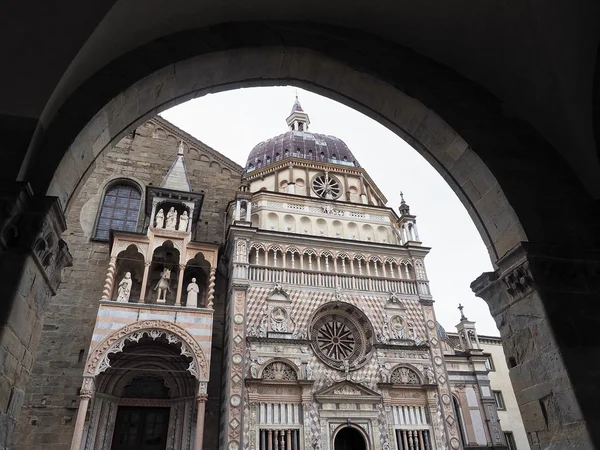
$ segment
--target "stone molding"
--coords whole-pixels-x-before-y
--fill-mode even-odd
[[[72,257],[65,242],[61,237],[66,228],[66,222],[57,197],[35,196],[28,183],[17,183],[9,188],[2,187],[0,198],[0,255],[6,252],[28,253],[32,255],[53,295],[55,295],[61,281],[61,269],[72,266]]]
[[[208,367],[205,355],[197,341],[187,331],[171,322],[160,320],[148,320],[127,325],[108,336],[93,350],[88,359],[84,371],[84,376],[94,377],[110,368],[109,355],[121,352],[127,341],[138,341],[145,335],[155,339],[164,335],[170,343],[181,342],[181,355],[193,358],[187,370],[200,381],[208,381]]]

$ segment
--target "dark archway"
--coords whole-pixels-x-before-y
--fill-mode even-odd
[[[338,431],[339,432],[335,435],[334,444],[334,450],[368,450],[368,448],[362,433],[355,428],[350,426],[347,426]]]

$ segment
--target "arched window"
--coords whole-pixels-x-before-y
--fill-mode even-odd
[[[109,230],[113,229],[115,230],[132,232],[136,231],[141,201],[141,193],[139,189],[133,185],[125,182],[121,182],[112,185],[106,190],[100,211],[95,233],[95,237],[99,239],[108,239],[109,235]]]

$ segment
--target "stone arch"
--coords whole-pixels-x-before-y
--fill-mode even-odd
[[[549,171],[562,163],[562,158],[529,126],[506,116],[499,101],[475,83],[453,71],[396,44],[367,35],[356,30],[352,32],[329,25],[285,24],[263,23],[258,34],[255,23],[223,25],[177,33],[160,39],[162,43],[169,42],[181,51],[160,53],[161,62],[151,67],[140,65],[145,72],[131,71],[132,59],[143,61],[150,54],[156,55],[156,42],[149,42],[107,64],[106,69],[92,76],[72,95],[73,101],[65,104],[63,113],[50,123],[46,120],[42,125],[64,131],[40,147],[38,153],[44,158],[31,158],[35,163],[25,173],[27,178],[35,181],[35,191],[58,194],[65,206],[79,179],[64,180],[61,167],[55,181],[62,179],[67,182],[62,186],[50,180],[47,175],[36,179],[45,170],[51,177],[70,142],[74,143],[66,170],[75,169],[78,174],[108,145],[151,116],[169,107],[207,92],[216,92],[233,87],[274,84],[283,80],[330,96],[353,107],[384,124],[408,140],[444,175],[471,214],[494,261],[527,237],[500,185],[509,189],[513,199],[517,199],[522,183],[511,182],[511,170],[493,158],[504,151],[516,156],[525,147],[538,147],[523,158],[530,162],[545,152],[550,153]],[[537,241],[552,241],[543,224],[551,221],[550,202],[538,214],[549,220],[529,220],[531,238]],[[561,181],[565,186],[564,196],[583,194],[580,203],[589,198],[570,170]],[[465,187],[473,171],[482,173],[487,196],[484,202],[479,190],[475,196]],[[480,122],[484,116],[487,123],[495,123],[494,131],[498,141],[486,146],[485,131],[477,132],[470,127]],[[335,46],[323,46],[323,36],[339,37],[344,49],[355,48],[354,52],[343,52]],[[537,192],[560,192],[561,188],[548,185],[557,181],[553,176],[547,178]],[[210,47],[214,53],[206,54],[206,46],[201,44],[212,36],[219,45]],[[476,155],[483,155],[500,178],[496,179]],[[532,196],[530,200],[516,203],[525,218]],[[197,77],[207,65],[216,76]],[[266,47],[269,42],[287,42],[288,47]],[[571,226],[571,233],[564,227],[564,231],[576,240],[573,229],[580,233],[580,227]],[[402,93],[394,86],[404,86],[416,99]],[[456,132],[469,133],[471,142],[466,143]],[[381,64],[381,53],[391,56],[387,64]],[[76,132],[84,128],[89,132],[74,139]],[[189,45],[191,36],[198,36],[197,44]],[[438,115],[427,108],[426,104],[434,105]],[[112,92],[116,97],[107,104],[106,99]],[[111,89],[93,89],[105,83]],[[83,151],[83,142],[95,144]],[[86,104],[84,113],[74,105]],[[52,105],[50,118],[59,105]],[[152,86],[161,86],[158,96]],[[399,60],[403,62],[401,71],[397,70]],[[450,124],[443,121],[438,114],[450,120]],[[188,43],[184,51],[179,42]],[[363,73],[354,67],[366,67]],[[256,64],[240,62],[255,60]],[[114,73],[121,74],[116,82]],[[418,77],[427,72],[429,77]]]
[[[130,341],[138,341],[145,335],[154,339],[163,336],[171,343],[181,343],[181,354],[192,359],[188,368],[189,373],[200,381],[208,381],[209,376],[207,359],[198,342],[185,330],[174,323],[161,320],[149,320],[138,322],[125,326],[109,335],[95,347],[88,358],[84,370],[84,376],[90,376],[95,377],[110,367],[109,355],[121,352],[125,344]]]

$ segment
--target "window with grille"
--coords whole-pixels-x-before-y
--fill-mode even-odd
[[[429,430],[422,429],[416,430],[407,430],[404,429],[400,430],[396,430],[396,436],[398,448],[400,450],[433,450]]]
[[[96,228],[95,237],[99,239],[108,239],[110,229],[121,231],[135,232],[137,227],[137,223],[141,201],[141,194],[139,190],[131,184],[123,183],[113,185],[107,189],[102,204]]]
[[[517,450],[516,441],[515,443],[514,434],[511,432],[505,432],[504,434],[507,444],[507,446],[508,450]]]
[[[502,393],[501,391],[493,391],[496,404],[498,410],[505,410],[505,405]]]

